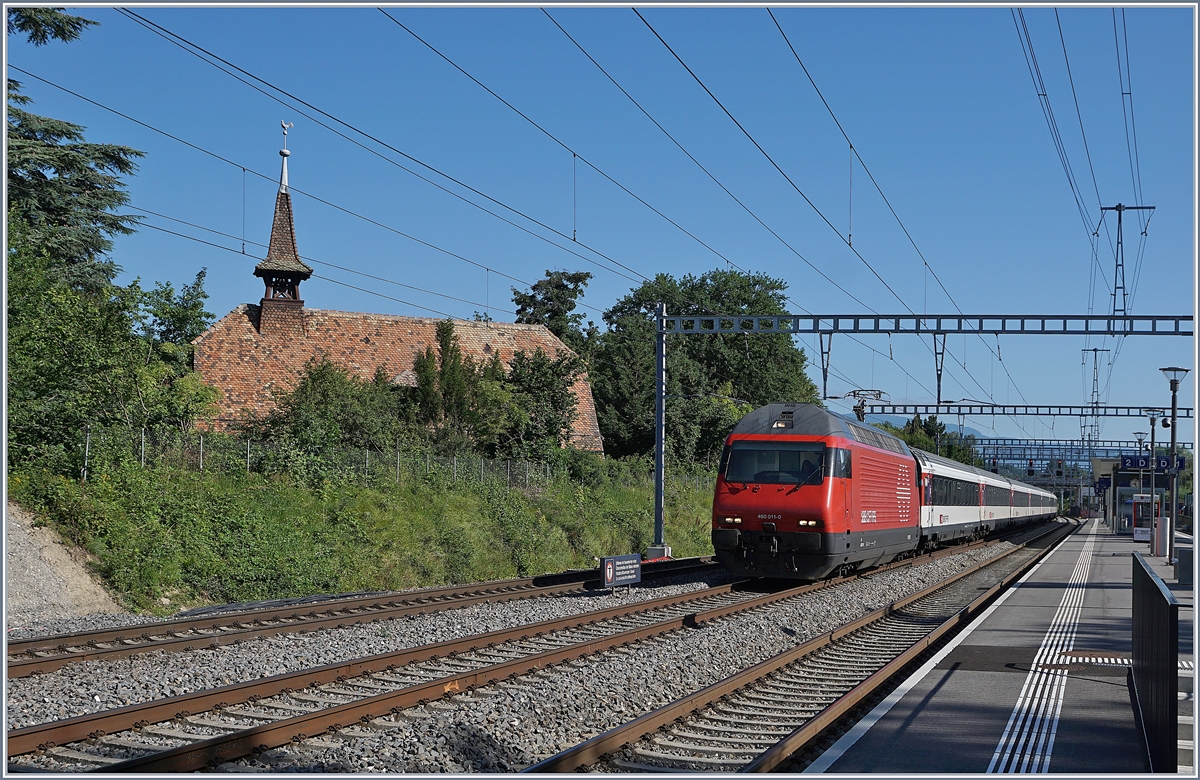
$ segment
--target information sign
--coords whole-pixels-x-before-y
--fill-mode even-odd
[[[1149,527],[1141,528],[1134,527],[1133,532],[1133,537],[1135,542],[1139,541],[1150,542],[1151,529]]]
[[[1153,459],[1153,467],[1156,472],[1166,473],[1170,468],[1170,456],[1158,456],[1152,459],[1149,454],[1141,455],[1121,455],[1121,470],[1137,470],[1150,469]],[[1181,471],[1186,468],[1186,458],[1182,456],[1176,456],[1175,466]]]
[[[621,585],[628,585],[641,582],[641,557],[637,554],[601,558],[600,565],[603,587],[609,588]]]
[[[1111,486],[1111,477],[1102,477],[1096,480],[1096,486],[1098,490],[1104,491],[1108,490]]]

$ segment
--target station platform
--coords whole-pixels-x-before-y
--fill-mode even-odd
[[[1130,671],[1133,550],[1141,553],[1179,601],[1180,673],[1179,772],[1193,776],[1192,725],[1194,589],[1190,583],[1181,585],[1165,559],[1148,557],[1148,544],[1110,533],[1102,520],[1086,520],[1047,557],[895,690],[865,718],[807,768],[804,773],[889,774],[1049,772],[1075,774],[1121,774],[1150,772],[1145,741],[1134,703]],[[1176,546],[1191,547],[1192,539],[1179,534]]]

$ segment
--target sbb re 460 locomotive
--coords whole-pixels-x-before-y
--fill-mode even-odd
[[[1045,490],[909,447],[901,439],[842,415],[808,404],[776,403],[746,414],[728,437],[719,465],[713,505],[712,540],[717,560],[736,575],[818,579],[905,558],[949,542],[974,539],[1006,526],[1043,521],[1057,515],[1057,499]]]

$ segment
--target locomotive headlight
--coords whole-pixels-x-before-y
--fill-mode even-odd
[[[742,517],[722,517],[722,522],[733,524],[742,524]]]

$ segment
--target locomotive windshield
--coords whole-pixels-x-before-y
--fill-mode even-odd
[[[776,484],[819,484],[822,480],[826,446],[818,442],[794,442],[737,440],[726,452],[724,475],[727,482],[736,482]]]

